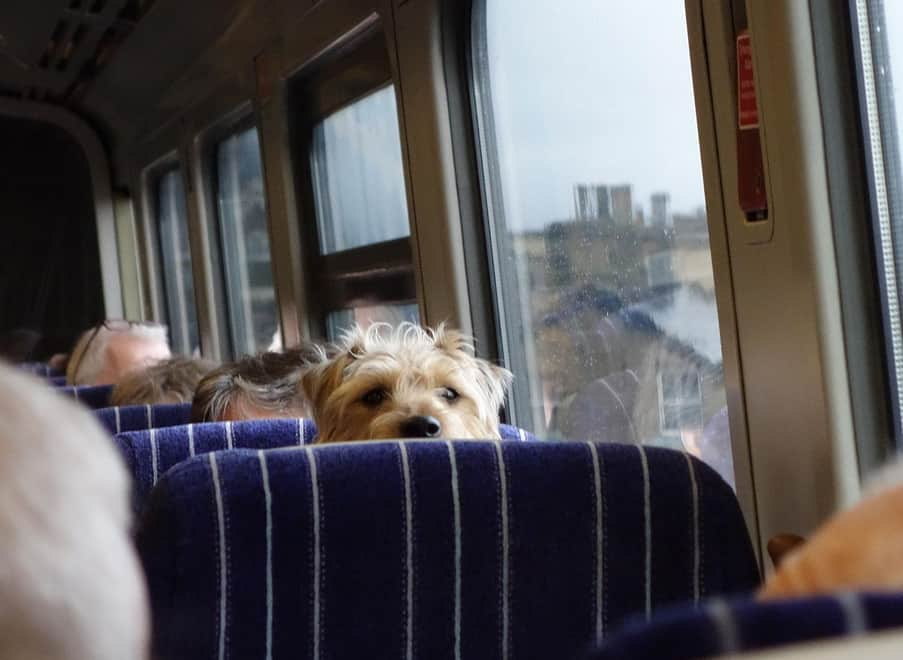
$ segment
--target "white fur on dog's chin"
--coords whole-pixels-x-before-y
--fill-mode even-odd
[[[473,356],[473,346],[464,336],[443,326],[431,331],[412,324],[403,324],[393,330],[386,324],[374,324],[365,330],[357,326],[344,335],[332,358],[311,370],[304,379],[305,391],[314,409],[314,417],[319,431],[318,442],[401,438],[401,423],[413,416],[434,416],[442,426],[440,437],[454,439],[499,438],[499,411],[511,376],[510,372]],[[376,387],[386,387],[391,397],[379,407],[369,407],[361,402],[365,394]],[[451,404],[438,395],[444,387],[452,387],[462,396]]]
[[[142,575],[129,535],[130,518],[128,477],[119,456],[90,413],[65,400],[46,386],[0,365],[0,416],[4,427],[0,434],[0,657],[30,660],[136,660],[147,657],[149,634],[147,597]]]

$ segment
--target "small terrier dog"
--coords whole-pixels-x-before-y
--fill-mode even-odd
[[[339,344],[308,370],[302,381],[304,392],[313,409],[313,416],[319,430],[318,443],[358,440],[405,438],[499,439],[499,411],[513,376],[509,371],[474,356],[473,346],[461,333],[441,325],[433,331],[407,322],[394,329],[387,324],[373,324],[365,330],[356,326],[345,333]]]

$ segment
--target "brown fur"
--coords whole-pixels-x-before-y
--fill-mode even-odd
[[[413,417],[428,416],[439,422],[441,430],[437,437],[458,439],[499,438],[499,410],[511,378],[510,372],[474,356],[472,346],[462,334],[441,325],[434,331],[411,324],[403,324],[393,330],[387,324],[373,324],[366,330],[356,327],[347,333],[329,358],[312,367],[303,378],[302,382],[319,430],[318,442],[400,438],[406,436],[402,426]],[[375,404],[364,399],[373,391],[381,391],[384,399]],[[448,388],[459,395],[450,401]]]
[[[771,599],[804,596],[843,590],[903,590],[903,516],[903,485],[898,483],[867,497],[855,506],[834,516],[807,541],[792,551],[781,563],[759,593],[760,599]]]

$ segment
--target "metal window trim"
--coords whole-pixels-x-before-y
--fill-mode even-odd
[[[886,357],[884,376],[886,383],[871,386],[885,392],[884,400],[893,402],[888,411],[890,418],[885,430],[893,434],[898,452],[903,445],[903,397],[900,390],[903,385],[903,334],[895,257],[890,205],[886,181],[884,142],[880,120],[880,99],[874,75],[873,53],[871,48],[872,28],[870,22],[869,3],[864,0],[848,0],[846,7],[850,21],[850,31],[856,76],[856,92],[861,104],[859,128],[864,142],[862,156],[865,162],[872,230],[874,267],[873,277],[878,283],[881,301],[880,310],[883,337],[881,341]],[[872,444],[882,435],[881,412],[877,412],[877,429],[863,428],[864,433],[876,434],[868,440],[864,434],[859,440],[861,471],[866,471],[875,467],[886,458],[886,453]],[[881,376],[876,374],[872,376],[872,383]]]
[[[501,267],[499,257],[502,253],[504,232],[499,231],[498,224],[505,215],[501,191],[501,177],[494,125],[491,87],[488,79],[486,19],[486,0],[470,0],[471,17],[468,54],[469,86],[472,103],[473,130],[476,137],[477,162],[483,211],[486,245],[489,257],[489,270],[492,294],[495,306],[501,312],[495,315],[498,344],[509,369],[514,373],[527,375],[515,381],[509,393],[507,408],[513,424],[527,428],[535,428],[533,399],[540,388],[536,376],[535,360],[530,349],[531,343],[521,339],[522,351],[514,351],[512,344],[512,331],[518,327],[522,333],[526,327],[523,309],[513,318],[503,300],[517,300],[523,303],[516,277],[509,277]]]

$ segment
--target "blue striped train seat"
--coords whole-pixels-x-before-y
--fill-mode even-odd
[[[199,454],[236,448],[267,449],[298,445],[313,444],[317,435],[316,425],[309,419],[268,419],[236,422],[219,422],[163,427],[156,425],[134,432],[122,432],[116,436],[115,441],[126,461],[127,466],[133,478],[133,504],[137,512],[141,511],[150,491],[164,473],[177,464]],[[525,441],[536,440],[532,434],[514,426],[500,424],[500,435],[504,441]]]
[[[267,449],[312,443],[316,435],[316,428],[312,421],[307,419],[268,419],[233,422],[219,422],[192,424],[120,433],[114,439],[133,478],[133,505],[136,511],[141,512],[152,488],[167,471],[179,463],[197,455],[238,448]]]
[[[265,658],[472,659],[570,658],[609,636],[630,615],[648,616],[668,604],[753,589],[759,580],[755,558],[735,495],[713,470],[687,455],[670,450],[615,444],[414,440],[348,443],[264,451],[217,452],[188,460],[167,473],[154,489],[138,534],[138,545],[149,583],[154,620],[153,653],[163,659]]]
[[[125,432],[184,425],[190,423],[191,413],[191,403],[186,403],[172,404],[138,405],[101,408],[95,410],[95,416],[104,428],[114,435]]]
[[[713,599],[699,608],[678,607],[657,615],[651,622],[635,621],[626,625],[620,633],[594,651],[586,655],[586,660],[692,660],[773,648],[806,642],[856,635],[903,626],[903,594],[872,594],[844,593],[835,595],[781,601],[759,602],[747,598],[733,600]]]
[[[66,386],[57,388],[57,391],[66,396],[73,398],[89,408],[96,409],[109,407],[113,385],[101,385],[97,386]]]
[[[41,362],[25,362],[18,365],[19,368],[28,372],[36,376],[47,378],[60,377],[65,377],[64,373],[50,366],[49,364]]]
[[[108,408],[99,408],[94,411],[94,415],[103,427],[113,435],[130,431],[144,431],[148,429],[156,429],[187,424],[191,421],[191,403],[162,403],[157,405],[131,406],[112,406]]]
[[[46,378],[49,384],[55,387],[62,387],[67,386],[67,380],[65,376],[53,376]]]

